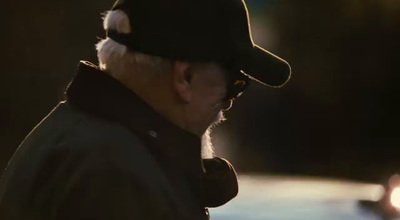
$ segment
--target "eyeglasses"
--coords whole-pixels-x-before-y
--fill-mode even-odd
[[[234,101],[237,98],[242,95],[243,91],[248,87],[249,83],[249,78],[238,70],[236,70],[228,69],[227,79],[227,92],[226,96],[224,100]]]

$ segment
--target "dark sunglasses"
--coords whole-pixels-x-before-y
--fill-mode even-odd
[[[234,101],[237,98],[242,95],[243,91],[248,87],[249,83],[249,78],[238,70],[228,69],[227,78],[228,78],[227,83],[227,92],[226,96],[224,100]]]

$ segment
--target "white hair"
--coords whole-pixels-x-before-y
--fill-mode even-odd
[[[172,61],[166,58],[159,57],[142,53],[141,52],[131,51],[124,45],[120,44],[113,40],[107,37],[96,44],[96,46],[100,69],[102,69],[121,81],[125,81],[131,79],[136,74],[148,75],[148,78],[169,70],[172,68]],[[108,11],[105,16],[103,26],[105,30],[111,29],[121,33],[131,33],[131,28],[129,19],[126,13],[120,10],[115,10],[111,11]]]

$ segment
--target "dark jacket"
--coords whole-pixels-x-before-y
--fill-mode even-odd
[[[224,204],[236,195],[238,190],[236,176],[232,166],[225,160],[218,158],[202,161],[200,156],[201,146],[200,138],[180,128],[162,117],[130,90],[91,64],[82,61],[76,76],[69,86],[66,101],[62,102],[27,136],[11,159],[2,177],[0,184],[0,220],[20,220],[105,219],[172,219],[176,220],[185,219],[208,219],[208,211],[206,207],[214,207]]]

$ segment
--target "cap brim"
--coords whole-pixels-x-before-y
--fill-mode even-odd
[[[237,62],[240,69],[253,80],[265,85],[272,87],[280,87],[286,84],[290,78],[291,74],[291,68],[288,62],[284,60],[276,55],[262,48],[255,44],[254,47],[247,50],[242,51],[239,55]]]

